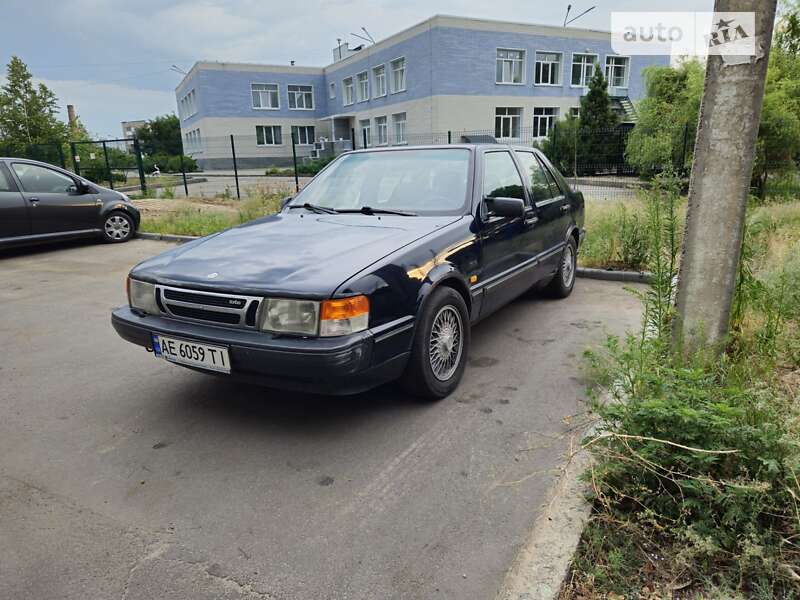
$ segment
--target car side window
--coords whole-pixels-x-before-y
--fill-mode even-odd
[[[485,153],[484,181],[483,186],[484,197],[491,198],[499,197],[525,199],[523,183],[515,164],[509,152],[505,151]]]
[[[16,190],[12,185],[9,178],[6,174],[5,169],[1,164],[0,167],[0,192],[11,192]]]
[[[518,150],[517,154],[527,178],[527,182],[529,187],[529,191],[534,202],[540,202],[555,197],[559,195],[558,188],[551,184],[552,180],[549,175],[532,152],[519,152]]]
[[[75,183],[73,179],[67,176],[50,169],[36,165],[24,163],[13,163],[12,167],[17,176],[24,191],[31,193],[67,193],[74,187]]]

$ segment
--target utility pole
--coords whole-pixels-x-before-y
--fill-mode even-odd
[[[722,342],[728,334],[731,308],[737,277],[755,147],[759,125],[777,0],[715,0],[714,13],[755,12],[755,56],[738,57],[709,54],[689,187],[689,201],[676,301],[676,315],[673,334],[676,342],[691,350],[707,345],[720,352]],[[728,21],[722,19],[720,27]]]

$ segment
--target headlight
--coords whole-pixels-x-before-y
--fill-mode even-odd
[[[365,296],[361,295],[348,298],[329,300],[323,301],[321,308],[320,327],[320,336],[327,337],[345,335],[368,329],[369,313],[369,299]]]
[[[128,295],[129,303],[131,307],[152,315],[159,315],[160,311],[157,304],[155,294],[155,285],[136,280],[128,277]]]
[[[266,298],[262,312],[260,328],[266,331],[312,336],[331,337],[351,334],[368,328],[369,314],[369,299],[363,295],[348,298],[328,300],[321,302],[305,300]]]
[[[318,335],[319,302],[307,300],[302,300],[267,298],[265,307],[262,311],[261,329],[279,333],[289,333],[312,336]]]

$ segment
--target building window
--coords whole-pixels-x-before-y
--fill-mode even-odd
[[[275,110],[280,108],[278,88],[278,84],[263,84],[253,83],[251,85],[252,107],[255,109],[270,109]]]
[[[364,72],[357,74],[357,93],[359,102],[364,102],[369,100],[369,79],[368,72],[364,71]]]
[[[496,83],[501,84],[519,84],[523,83],[524,62],[525,50],[497,49],[496,68]]]
[[[369,119],[361,120],[360,119],[359,124],[361,132],[361,143],[366,145],[364,146],[369,148],[372,144],[371,133],[371,123]]]
[[[605,74],[609,87],[615,87],[626,88],[628,84],[629,65],[630,61],[629,57],[615,56],[606,56]]]
[[[534,80],[534,84],[539,85],[561,85],[561,53],[551,52],[536,52],[536,58]]]
[[[390,62],[391,75],[392,93],[398,93],[406,90],[406,65],[405,58],[401,57]]]
[[[579,118],[580,114],[580,107],[571,107],[570,110],[570,115],[574,118]]]
[[[381,97],[386,96],[387,91],[386,86],[386,74],[385,65],[380,65],[373,68],[374,92],[374,97]]]
[[[407,120],[405,112],[392,115],[393,128],[394,130],[395,143],[400,144],[407,143],[406,134],[406,126]]]
[[[351,77],[343,80],[343,105],[352,105],[354,102],[354,93],[353,78]]]
[[[495,128],[495,138],[518,138],[520,135],[522,108],[516,107],[496,107]]]
[[[295,136],[296,144],[303,145],[310,145],[314,143],[315,139],[314,130],[314,126],[291,126],[292,135]]]
[[[200,130],[199,128],[190,131],[185,134],[184,133],[185,152],[198,152],[202,150]]]
[[[179,112],[183,120],[187,119],[197,113],[196,98],[196,94],[194,88],[180,99],[179,106]]]
[[[573,54],[572,65],[571,86],[586,87],[591,78],[598,59],[597,55],[593,54]]]
[[[261,146],[282,145],[282,134],[281,127],[276,125],[269,126],[256,126],[256,142],[257,146]]]
[[[558,109],[555,107],[533,107],[533,137],[546,137],[553,126],[558,114]]]
[[[336,91],[335,82],[331,82],[329,85],[329,98],[331,99],[335,99],[336,97]]]
[[[388,144],[388,132],[387,117],[383,116],[383,117],[375,117],[375,123],[377,134],[377,145],[384,145]]]
[[[314,110],[313,93],[313,87],[309,85],[288,85],[287,87],[289,104],[289,109],[304,110]]]

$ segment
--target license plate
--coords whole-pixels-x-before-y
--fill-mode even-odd
[[[230,374],[230,365],[228,349],[226,347],[211,345],[159,335],[153,335],[153,348],[155,356],[163,358],[172,362]]]

